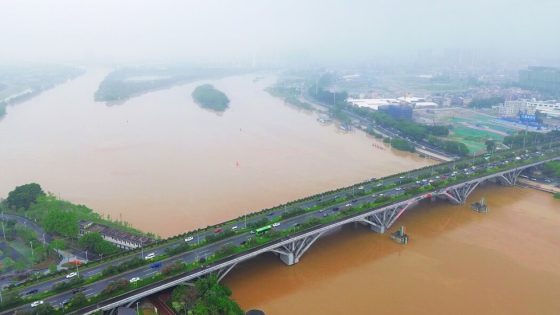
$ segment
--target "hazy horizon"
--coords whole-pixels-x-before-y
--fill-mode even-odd
[[[510,1],[506,0],[484,1],[388,1],[384,0],[356,1],[259,1],[255,0],[239,1],[180,1],[176,0],[150,1],[127,0],[123,1],[93,0],[75,1],[69,0],[51,1],[29,0],[24,1],[4,0],[0,12],[0,25],[3,42],[0,58],[0,63],[33,62],[107,63],[131,64],[140,63],[230,63],[243,62],[276,63],[289,61],[304,62],[350,62],[375,59],[404,60],[422,57],[428,59],[453,53],[464,54],[473,59],[557,64],[560,56],[560,42],[554,36],[560,28],[560,21],[557,17],[560,7],[560,1]]]

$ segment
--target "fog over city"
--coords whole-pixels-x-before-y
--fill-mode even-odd
[[[225,63],[256,59],[262,61],[304,61],[329,62],[389,59],[405,60],[426,52],[436,55],[455,50],[468,51],[479,57],[494,60],[518,60],[528,64],[541,62],[556,63],[560,54],[560,41],[554,37],[560,28],[560,2],[552,0],[521,1],[517,0],[475,0],[471,1],[417,0],[373,0],[329,1],[319,0],[245,1],[209,0],[199,1],[165,0],[161,1],[63,0],[3,0],[0,6],[0,27],[2,35],[0,62],[90,62],[123,64],[142,62],[182,62]]]
[[[0,315],[125,314],[226,314],[230,315],[337,314],[497,314],[560,314],[560,261],[560,0],[0,0]]]

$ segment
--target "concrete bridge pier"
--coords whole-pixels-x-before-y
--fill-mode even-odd
[[[416,201],[408,201],[410,202],[401,203],[388,208],[382,212],[375,213],[371,215],[361,218],[360,221],[368,225],[371,230],[381,234],[385,233],[402,214],[412,205],[416,203]]]
[[[284,254],[279,254],[280,259],[287,265],[290,266],[295,264],[300,261],[298,260],[296,260],[296,258],[293,253],[289,252],[288,252]]]
[[[308,236],[302,239],[296,240],[287,244],[282,245],[277,248],[270,250],[279,255],[280,259],[287,265],[290,266],[298,263],[301,257],[311,246],[315,241],[325,233],[325,231],[322,231],[310,236]]]

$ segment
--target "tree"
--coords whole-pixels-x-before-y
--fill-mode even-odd
[[[73,238],[78,236],[79,228],[77,216],[75,212],[61,210],[57,208],[49,210],[45,218],[43,223],[44,227],[47,232],[56,233],[63,236]]]
[[[74,295],[70,301],[71,306],[74,308],[78,308],[84,306],[88,303],[88,299],[84,293],[83,292],[79,292]]]
[[[485,141],[486,148],[487,152],[494,152],[494,151],[496,148],[496,141],[492,139],[489,139]]]
[[[8,194],[8,198],[6,200],[8,207],[16,209],[23,209],[27,210],[32,203],[36,202],[37,198],[45,195],[40,185],[36,183],[32,183],[18,186],[12,191]]]
[[[96,232],[85,233],[79,240],[78,243],[81,248],[85,250],[89,250],[99,254],[109,255],[118,252],[118,248],[109,242],[103,239],[100,233]]]

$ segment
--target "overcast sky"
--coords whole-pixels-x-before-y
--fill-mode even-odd
[[[304,57],[322,60],[348,60],[389,56],[415,56],[418,51],[443,51],[447,49],[469,50],[492,57],[556,58],[560,57],[560,0],[358,0],[222,0],[35,0],[0,0],[0,62],[43,61],[59,62],[110,61],[119,63],[154,62],[227,62],[251,58],[254,54],[261,60]]]

